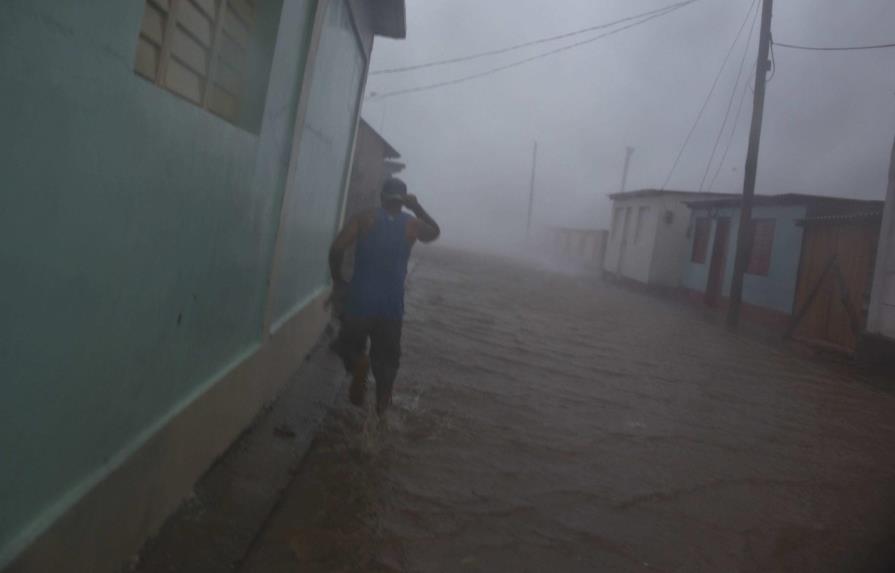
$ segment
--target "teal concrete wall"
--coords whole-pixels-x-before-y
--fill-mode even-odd
[[[745,275],[742,299],[747,303],[788,314],[792,313],[801,254],[803,230],[796,222],[806,216],[806,206],[760,206],[753,209],[753,219],[772,218],[777,221],[768,276]],[[713,219],[711,238],[705,265],[691,262],[693,236],[685,257],[682,283],[684,287],[697,292],[705,292],[715,237],[715,222]],[[723,296],[729,296],[739,227],[740,208],[725,208],[712,213],[715,217],[729,217],[731,221],[731,238],[728,250],[724,275]],[[693,209],[693,218],[708,216],[705,210]]]
[[[275,234],[291,150],[295,107],[300,89],[314,2],[307,0],[264,1],[257,21],[269,54],[279,25],[269,87],[255,94],[254,130],[237,127],[147,82],[132,71],[143,0],[63,2],[56,0],[4,0],[0,5],[0,168],[4,206],[0,211],[0,381],[0,567],[164,421],[259,344]]]
[[[286,184],[291,187],[285,201],[280,241],[284,248],[279,255],[272,291],[274,329],[281,324],[329,284],[328,248],[340,219],[356,125],[356,119],[365,73],[365,54],[352,25],[350,8],[346,0],[330,0],[323,21],[316,60],[328,63],[313,69],[308,104],[299,146],[296,171],[302,176]]]

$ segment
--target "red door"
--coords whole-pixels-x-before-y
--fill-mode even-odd
[[[705,295],[705,303],[709,306],[718,306],[721,299],[724,278],[724,274],[729,243],[730,227],[730,218],[719,218],[716,223],[715,238],[710,261],[709,274]]]

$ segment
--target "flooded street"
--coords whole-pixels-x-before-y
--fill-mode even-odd
[[[790,350],[726,331],[691,308],[602,284],[599,280],[534,270],[499,258],[422,250],[409,282],[402,369],[397,381],[395,403],[386,427],[342,401],[331,414],[285,497],[241,569],[251,573],[363,571],[453,572],[504,571],[664,571],[750,572],[887,571],[895,522],[895,396],[851,374],[797,357]]]

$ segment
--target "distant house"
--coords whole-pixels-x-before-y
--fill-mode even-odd
[[[871,346],[877,348],[880,356],[886,355],[892,362],[895,355],[895,145],[893,145],[889,176],[889,182],[883,217],[875,266],[874,281],[868,316],[867,330],[868,334],[866,342]]]
[[[589,267],[602,268],[608,237],[608,231],[595,229],[562,227],[548,228],[548,248],[551,253],[557,255],[563,259],[577,262]]]
[[[843,251],[854,250],[851,256],[855,258],[872,250],[874,241],[866,241],[867,234],[853,236],[842,230],[856,224],[862,228],[873,221],[873,212],[880,210],[880,202],[792,194],[756,197],[753,210],[750,254],[744,284],[743,297],[744,309],[755,317],[781,327],[790,323],[790,318],[796,310],[797,292],[801,292],[799,300],[806,309],[816,302],[807,300],[819,278],[825,280],[832,275],[820,276],[831,260],[842,260],[842,270],[848,266]],[[683,263],[682,284],[692,295],[710,306],[724,306],[729,295],[738,235],[741,205],[740,197],[689,202],[691,210],[688,253]],[[855,298],[861,296],[862,284],[868,282],[859,268],[845,270]],[[816,305],[811,311],[817,316],[826,311]]]
[[[350,183],[346,205],[346,218],[370,208],[376,207],[379,203],[379,195],[383,182],[389,177],[401,172],[405,168],[404,164],[397,161],[401,156],[397,150],[365,120],[361,119],[359,124]]]
[[[605,274],[635,281],[645,284],[668,287],[679,287],[681,279],[681,261],[685,256],[689,241],[687,233],[691,213],[686,202],[700,199],[730,197],[726,195],[706,193],[646,189],[609,195],[613,203],[611,228],[603,264]]]

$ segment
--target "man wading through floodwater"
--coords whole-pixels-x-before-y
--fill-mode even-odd
[[[337,316],[341,319],[341,331],[332,348],[343,360],[346,370],[351,373],[350,400],[357,406],[363,405],[367,372],[371,367],[376,386],[376,410],[381,417],[391,401],[393,385],[398,371],[401,352],[401,337],[404,308],[404,291],[409,255],[415,242],[431,243],[440,236],[440,227],[420,205],[416,197],[407,193],[406,185],[399,179],[391,178],[384,183],[381,194],[382,207],[353,216],[336,237],[330,249],[329,262],[334,287],[331,299],[335,304]],[[349,285],[342,278],[342,263],[345,250],[356,243],[353,277]],[[371,344],[369,358],[366,353],[368,338]],[[414,217],[402,211],[405,207],[413,213]]]

